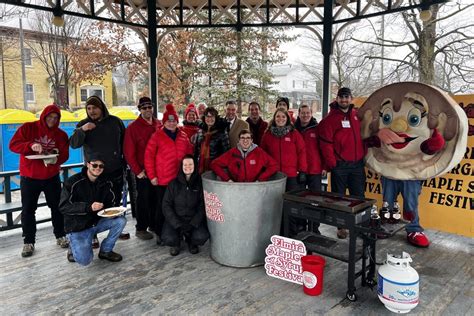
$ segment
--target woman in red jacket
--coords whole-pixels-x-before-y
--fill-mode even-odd
[[[223,181],[238,182],[245,182],[266,181],[274,174],[278,171],[278,165],[275,160],[268,155],[265,151],[253,143],[252,133],[248,130],[245,129],[239,132],[239,144],[225,153],[211,163],[211,168]]]
[[[292,125],[288,112],[283,107],[279,107],[276,111],[270,124],[262,139],[261,146],[270,156],[276,160],[279,166],[279,170],[287,175],[286,190],[287,191],[303,188],[306,181],[307,163],[307,159],[305,145],[304,141],[301,135]],[[307,221],[290,217],[290,236],[295,236],[298,232],[306,230]]]
[[[144,162],[147,177],[156,188],[157,202],[155,214],[155,233],[157,234],[157,244],[161,244],[161,240],[158,238],[161,234],[164,218],[162,211],[162,203],[164,194],[169,183],[176,178],[179,170],[182,158],[187,154],[193,154],[192,146],[187,136],[184,132],[177,128],[178,121],[178,117],[172,104],[168,104],[163,115],[163,121],[164,127],[159,129],[153,134],[148,142],[145,153],[145,158]]]

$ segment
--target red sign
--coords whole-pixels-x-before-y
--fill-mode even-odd
[[[276,235],[271,236],[271,244],[266,249],[265,268],[267,275],[283,280],[303,285],[303,274],[301,262],[301,257],[306,255],[306,249],[304,243],[301,241]]]
[[[206,211],[206,215],[208,219],[213,221],[220,222],[224,222],[224,216],[221,211],[222,205],[222,204],[218,197],[215,193],[210,193],[204,190],[205,207]]]

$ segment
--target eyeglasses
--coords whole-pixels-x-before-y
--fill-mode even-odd
[[[140,110],[146,110],[151,109],[154,107],[150,105],[151,106],[144,106],[140,107]]]
[[[250,140],[253,138],[251,137],[240,137],[241,140]]]
[[[94,169],[98,168],[100,169],[104,169],[104,164],[90,163],[90,164]]]

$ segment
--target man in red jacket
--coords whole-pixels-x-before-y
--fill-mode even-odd
[[[192,154],[193,150],[192,146],[185,132],[177,128],[178,120],[177,114],[172,104],[168,104],[163,115],[163,127],[158,129],[150,138],[146,147],[144,161],[146,174],[155,188],[154,193],[157,200],[155,207],[155,225],[154,230],[157,235],[157,239],[157,244],[161,245],[161,241],[158,237],[161,236],[164,217],[162,210],[162,205],[164,194],[169,183],[177,177],[179,169],[181,165],[181,161],[186,154]]]
[[[349,194],[363,198],[365,193],[365,183],[366,179],[364,167],[364,163],[365,149],[361,138],[360,123],[357,117],[357,112],[352,103],[352,98],[351,89],[344,87],[338,90],[336,101],[330,104],[331,108],[330,112],[319,124],[320,147],[323,158],[328,171],[331,171],[331,191],[337,193],[346,194],[346,189],[349,189]],[[347,237],[347,230],[338,227],[337,237],[343,239]]]
[[[253,143],[253,137],[249,130],[244,129],[239,134],[239,142],[236,147],[231,149],[216,159],[211,164],[211,168],[223,181],[236,182],[246,182],[265,181],[278,171],[278,163],[272,158],[262,149]]]
[[[131,170],[136,176],[137,189],[136,232],[136,237],[143,240],[153,239],[153,235],[146,230],[149,228],[154,229],[154,210],[157,202],[154,188],[146,174],[144,163],[145,152],[148,141],[157,128],[161,127],[161,122],[153,116],[153,104],[150,98],[146,97],[139,98],[138,108],[140,112],[140,116],[128,126],[125,132],[124,146],[123,150],[125,158]]]
[[[48,105],[42,112],[39,121],[25,123],[17,130],[10,142],[9,147],[11,151],[20,154],[20,172],[21,180],[20,184],[22,208],[21,219],[24,241],[22,256],[27,257],[32,256],[35,249],[36,221],[35,214],[40,193],[44,192],[47,204],[51,211],[53,230],[58,245],[64,248],[68,248],[68,242],[65,237],[63,216],[59,211],[59,206],[61,190],[61,184],[59,176],[60,167],[69,157],[67,134],[59,128],[60,116],[60,109],[55,105]],[[45,158],[40,156],[50,156]]]

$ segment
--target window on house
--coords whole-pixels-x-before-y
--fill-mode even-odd
[[[32,50],[28,48],[24,48],[23,51],[24,64],[27,66],[31,66],[32,64],[31,51]]]
[[[296,82],[294,79],[293,82],[291,83],[293,83],[292,87],[295,88]]]
[[[104,97],[104,90],[97,87],[90,87],[88,88],[81,88],[80,93],[81,91],[81,102],[84,102],[88,99],[87,98],[94,95],[100,97],[103,101]]]
[[[27,101],[29,102],[33,102],[35,101],[34,88],[33,84],[26,84],[26,96],[25,96]]]
[[[307,81],[303,81],[303,88],[308,88],[308,82]]]

